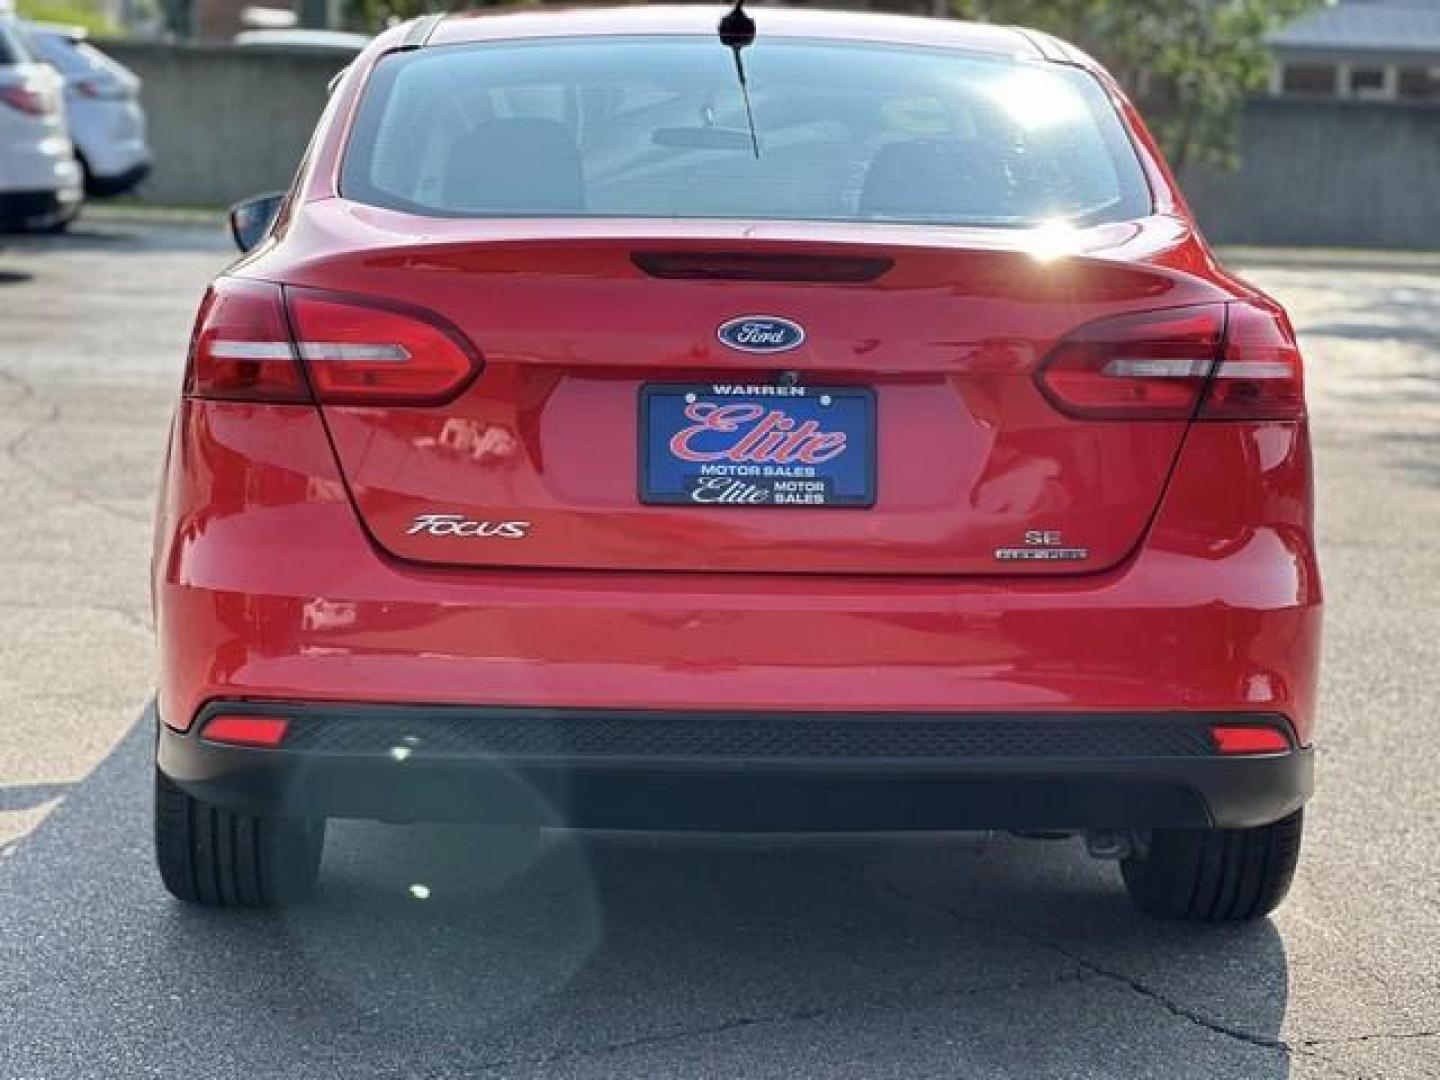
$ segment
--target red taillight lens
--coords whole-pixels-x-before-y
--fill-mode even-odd
[[[1144,420],[1187,420],[1194,416],[1206,383],[1220,356],[1224,337],[1225,311],[1223,304],[1202,305],[1114,317],[1091,323],[1070,334],[1048,357],[1038,373],[1039,387],[1061,412],[1083,419]]]
[[[1280,314],[1250,303],[1230,304],[1224,353],[1212,379],[1199,415],[1201,420],[1246,420],[1299,419],[1305,416],[1302,361],[1292,334]]]
[[[1252,302],[1237,302],[1226,305],[1204,305],[1117,317],[1092,323],[1071,334],[1052,352],[1040,369],[1039,385],[1060,411],[1084,419],[1294,420],[1305,416],[1301,357],[1282,314]]]
[[[100,100],[123,100],[131,97],[129,89],[124,83],[107,79],[84,79],[72,84],[77,93],[89,99]]]
[[[189,397],[271,402],[307,402],[312,400],[296,360],[285,319],[280,286],[223,277],[212,286],[201,305],[192,342],[185,392]]]
[[[1236,755],[1286,752],[1291,748],[1290,740],[1284,732],[1276,728],[1244,725],[1216,725],[1211,727],[1211,735],[1218,752],[1223,755]]]
[[[237,745],[273,748],[279,746],[288,730],[289,718],[250,714],[216,715],[204,727],[202,735],[205,740]]]
[[[0,102],[28,115],[37,116],[47,116],[55,110],[56,104],[53,96],[35,88],[21,85],[0,88]]]
[[[302,288],[288,288],[285,293],[297,347],[319,400],[336,404],[437,404],[448,400],[464,388],[480,368],[480,358],[457,331],[432,314],[407,307]]]
[[[463,389],[480,369],[480,358],[455,329],[429,313],[380,301],[224,277],[208,291],[197,319],[186,383],[188,397],[264,402],[310,402],[317,399],[323,404],[442,404]]]

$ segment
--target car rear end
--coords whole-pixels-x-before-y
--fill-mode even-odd
[[[82,28],[32,22],[26,26],[37,57],[57,68],[64,80],[66,110],[70,135],[84,167],[87,194],[107,198],[131,190],[149,174],[153,158],[147,141],[145,116],[140,100],[141,81],[134,73],[90,44]]]
[[[1138,867],[1175,836],[1227,836],[1292,820],[1307,795],[1319,612],[1300,360],[1282,311],[1215,268],[1139,123],[1107,79],[1054,46],[996,28],[948,26],[925,46],[886,39],[911,23],[862,19],[852,40],[805,14],[766,12],[772,34],[745,56],[757,130],[751,133],[729,53],[706,31],[468,42],[447,22],[427,48],[375,49],[341,85],[275,236],[213,286],[198,320],[157,530],[155,588],[162,657],[160,765],[167,788],[232,813],[306,822],[331,816],[542,821],[605,827],[787,829],[999,828],[1079,832]],[[1257,911],[1272,881],[1222,905],[1236,917]]]
[[[15,20],[0,15],[0,227],[47,228],[65,224],[78,212],[83,196],[80,171],[65,125],[61,76],[33,56]]]

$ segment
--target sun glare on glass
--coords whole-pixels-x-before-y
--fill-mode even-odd
[[[1084,114],[1085,106],[1063,79],[1038,71],[1022,71],[994,82],[987,89],[987,93],[1015,123],[1025,130],[1036,131],[1065,125],[1074,122]]]

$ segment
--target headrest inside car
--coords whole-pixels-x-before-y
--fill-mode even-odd
[[[444,181],[444,199],[449,205],[472,213],[545,214],[580,213],[584,208],[584,178],[579,151],[567,127],[556,121],[530,118],[506,118],[486,122],[452,144]]]

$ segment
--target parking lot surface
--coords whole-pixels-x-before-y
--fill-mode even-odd
[[[1244,253],[1237,264],[1291,307],[1309,358],[1328,615],[1317,783],[1299,880],[1273,920],[1219,930],[1161,924],[1131,911],[1112,865],[1090,861],[1078,843],[978,837],[875,840],[576,837],[534,832],[344,824],[332,829],[319,899],[282,915],[188,911],[163,893],[150,862],[148,733],[137,724],[154,676],[146,585],[151,503],[192,314],[206,280],[230,258],[220,228],[114,221],[0,247],[0,822],[0,1079],[96,1077],[1145,1077],[1437,1077],[1440,1062],[1440,261]]]

